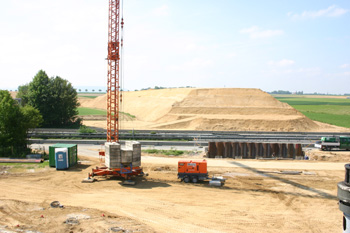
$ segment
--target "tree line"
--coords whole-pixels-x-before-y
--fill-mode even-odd
[[[79,127],[81,124],[81,120],[78,116],[78,107],[79,105],[77,93],[71,84],[66,80],[58,76],[49,78],[45,71],[40,70],[29,84],[19,86],[17,96],[17,100],[13,99],[8,91],[0,90],[0,155],[14,155],[25,154],[27,149],[27,133],[30,128],[42,127],[47,128],[56,128]]]

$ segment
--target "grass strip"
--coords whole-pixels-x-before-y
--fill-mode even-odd
[[[104,110],[95,109],[89,108],[79,107],[78,110],[78,115],[82,116],[89,115],[107,115],[107,112]]]
[[[143,150],[141,151],[149,154],[162,154],[166,155],[170,156],[168,155],[178,156],[184,154],[184,151],[180,150],[165,150],[149,149],[145,149],[147,150]]]

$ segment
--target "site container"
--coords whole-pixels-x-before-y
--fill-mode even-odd
[[[241,158],[245,159],[248,158],[248,154],[247,143],[245,142],[240,142],[239,144],[240,150],[240,154]]]
[[[295,159],[301,159],[302,156],[303,158],[303,153],[301,144],[296,144],[295,147],[295,154],[297,158]]]
[[[288,149],[288,157],[291,158],[295,158],[295,149],[294,144],[289,144],[287,145]]]
[[[224,149],[225,147],[224,152],[224,156],[222,157],[227,158],[232,158],[232,147],[231,142],[224,142]]]
[[[208,145],[209,145],[208,150],[208,158],[215,158],[216,154],[217,154],[217,150],[216,143],[214,142],[209,142]]]
[[[55,154],[55,148],[67,148],[68,154],[68,161],[69,167],[71,167],[77,164],[78,157],[77,156],[78,151],[77,149],[77,145],[75,144],[64,144],[58,143],[49,147],[49,166],[52,167],[56,167]]]
[[[254,159],[256,156],[256,147],[255,143],[247,143],[248,158],[250,159]]]
[[[272,145],[271,143],[272,155],[274,157],[280,157],[280,147],[278,143],[273,143]]]
[[[225,148],[224,147],[224,142],[216,142],[217,153],[216,156],[223,157]]]
[[[238,156],[239,152],[238,151],[238,143],[234,142],[230,143],[232,144],[232,158],[236,158],[234,157]]]

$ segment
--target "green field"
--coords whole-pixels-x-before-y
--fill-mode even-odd
[[[94,115],[107,115],[107,114],[106,110],[101,110],[90,108],[79,107],[78,110],[78,114],[79,116]],[[120,112],[120,115],[123,115],[129,118],[135,119],[136,118],[135,116],[128,113],[122,112]]]
[[[302,113],[309,118],[313,120],[330,124],[343,127],[350,127],[350,99],[341,98],[307,98],[302,96],[300,97],[274,97],[282,102],[284,102],[290,105]]]
[[[105,110],[101,110],[89,108],[79,107],[78,110],[78,115],[82,116],[91,115],[107,115],[106,111]]]
[[[79,97],[89,98],[93,98],[92,99],[99,97],[98,96],[84,95],[79,95]]]

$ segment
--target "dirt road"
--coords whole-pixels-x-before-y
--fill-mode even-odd
[[[336,184],[344,178],[344,163],[292,161],[258,161],[228,160],[209,160],[211,174],[218,173],[223,174],[228,180],[223,188],[209,187],[207,182],[196,184],[187,184],[179,182],[176,177],[176,158],[170,158],[143,156],[143,167],[150,175],[144,179],[138,178],[136,187],[123,187],[120,180],[100,178],[96,183],[81,183],[93,166],[97,164],[97,160],[90,158],[81,158],[84,162],[75,168],[65,171],[57,171],[53,168],[32,172],[0,175],[0,220],[0,226],[8,225],[8,229],[16,229],[16,224],[43,232],[62,232],[62,229],[70,229],[73,233],[80,230],[90,232],[106,232],[115,224],[131,231],[153,232],[340,232],[342,215],[338,208],[336,194]],[[38,214],[32,221],[24,221],[25,216],[32,216],[32,206],[45,207],[48,212],[53,210],[47,207],[50,202],[57,200],[66,206],[65,210],[52,215],[52,220],[55,224],[51,226],[38,225],[40,219]],[[67,228],[63,221],[70,214],[80,214],[92,216],[93,221],[83,220],[81,224],[72,228]],[[281,170],[309,171],[298,175],[281,174]],[[102,219],[101,213],[106,213],[114,219]],[[18,201],[27,208],[18,208]],[[14,210],[5,212],[6,208]],[[86,208],[88,212],[81,212]]]

